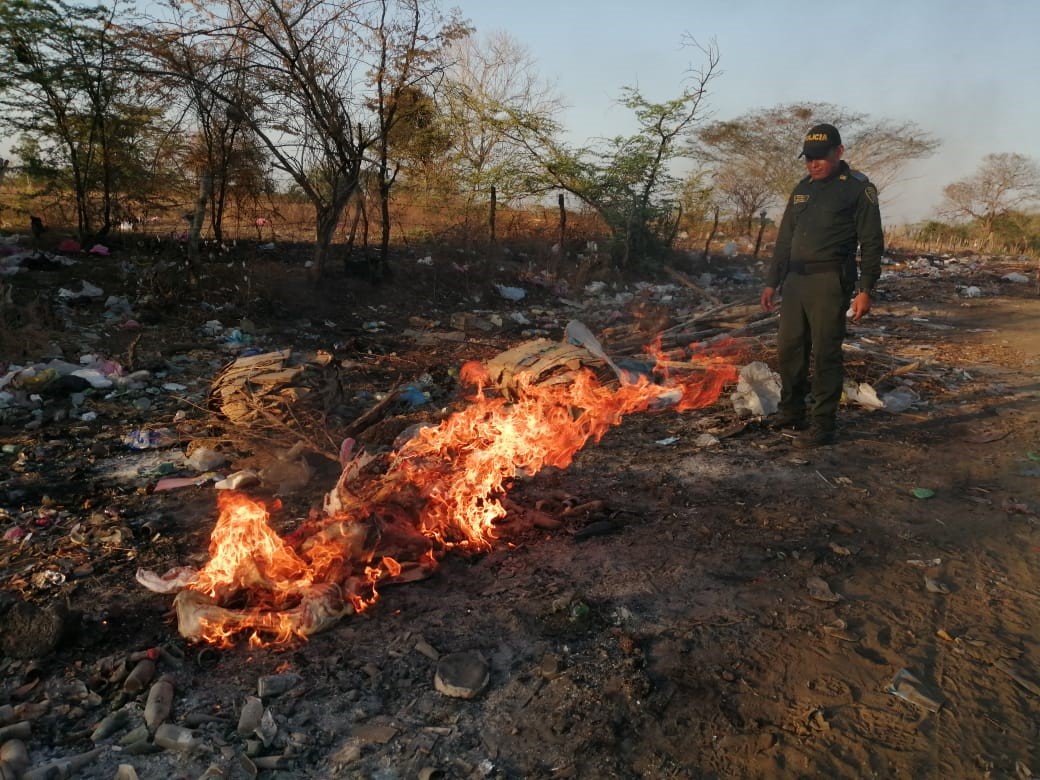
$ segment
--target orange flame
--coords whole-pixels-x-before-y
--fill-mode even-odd
[[[484,549],[496,538],[494,524],[507,514],[501,500],[514,477],[534,474],[547,466],[566,468],[588,440],[597,441],[628,414],[657,408],[694,409],[712,404],[738,373],[733,363],[708,351],[690,356],[680,372],[668,368],[676,356],[665,356],[658,342],[650,351],[658,359],[653,374],[610,388],[599,382],[591,371],[577,372],[569,384],[536,384],[520,379],[509,400],[486,393],[487,374],[479,364],[466,365],[461,373],[477,389],[470,405],[436,425],[424,429],[391,456],[385,473],[342,487],[344,510],[306,526],[291,541],[272,531],[266,507],[242,494],[226,491],[219,495],[220,515],[210,541],[210,560],[190,587],[207,600],[194,612],[200,638],[225,645],[234,633],[251,629],[280,641],[305,635],[330,614],[338,618],[337,603],[346,610],[362,611],[377,600],[376,583],[402,578],[407,567],[432,570],[439,554],[450,548]],[[244,602],[245,608],[231,612],[215,604]]]

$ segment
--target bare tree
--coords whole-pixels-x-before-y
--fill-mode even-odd
[[[985,156],[975,173],[970,177],[947,185],[943,190],[944,200],[939,210],[942,216],[954,219],[977,220],[987,233],[992,231],[997,220],[1016,211],[1037,205],[1040,201],[1040,167],[1035,160],[1021,154],[1009,153],[993,153]]]
[[[512,117],[550,119],[562,109],[562,103],[552,83],[540,77],[530,51],[503,30],[484,36],[471,35],[456,42],[449,56],[452,61],[446,79],[435,96],[444,113],[453,143],[451,163],[443,173],[468,201],[487,197],[494,186],[498,200],[509,202],[544,190],[545,183],[537,162],[516,139],[509,124]]]
[[[375,97],[372,106],[376,115],[376,129],[374,141],[381,221],[381,240],[378,264],[373,268],[380,277],[387,268],[391,228],[390,215],[390,194],[400,169],[399,161],[394,159],[393,150],[407,144],[395,142],[422,132],[424,108],[429,107],[422,90],[424,86],[432,88],[434,78],[443,71],[445,64],[442,53],[455,40],[469,33],[469,28],[454,15],[442,18],[431,0],[378,0],[378,19],[371,36],[375,51],[373,74]]]
[[[240,106],[227,102],[225,95],[244,94],[246,69],[241,59],[245,49],[232,38],[196,39],[181,34],[195,19],[189,6],[171,7],[173,17],[168,24],[133,28],[128,31],[128,38],[142,55],[141,70],[152,78],[171,97],[170,110],[179,109],[178,125],[186,126],[185,143],[179,160],[196,174],[196,195],[188,232],[188,268],[192,282],[197,281],[201,230],[207,213],[211,214],[210,222],[215,240],[222,240],[224,209],[234,169],[248,163],[258,164],[255,153],[255,140],[251,135]]]
[[[910,161],[928,156],[939,146],[938,142],[912,123],[877,120],[835,105],[820,103],[794,103],[753,111],[732,120],[713,122],[699,129],[692,138],[690,153],[695,159],[719,172],[728,169],[737,170],[766,187],[775,198],[783,201],[805,173],[803,163],[797,158],[806,129],[817,122],[830,122],[839,128],[850,164],[866,173],[879,190],[899,179],[904,165]]]
[[[315,240],[312,272],[315,277],[323,276],[334,233],[344,208],[356,189],[374,131],[365,125],[365,33],[376,27],[371,1],[345,0],[333,3],[326,0],[188,0],[191,12],[149,27],[159,36],[207,57],[214,67],[194,74],[173,67],[169,73],[193,81],[223,106],[228,117],[244,124],[271,156],[273,166],[305,195],[315,210]],[[235,54],[231,58],[220,56],[220,52]]]
[[[772,190],[762,179],[757,177],[754,172],[732,167],[724,167],[714,173],[713,181],[719,200],[737,220],[741,227],[749,236],[752,232],[755,215],[773,204],[776,198]]]

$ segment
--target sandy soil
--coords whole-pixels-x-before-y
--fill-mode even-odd
[[[849,374],[882,392],[903,386],[918,400],[899,414],[846,405],[838,443],[806,453],[756,419],[739,420],[726,396],[704,411],[633,416],[581,452],[571,467],[521,480],[509,494],[517,508],[543,507],[561,526],[544,530],[506,518],[495,550],[472,556],[448,555],[430,579],[386,588],[375,607],[305,641],[279,647],[216,649],[179,640],[168,596],[149,592],[133,581],[136,569],[203,563],[217,510],[210,486],[153,493],[154,478],[126,485],[107,478],[129,428],[176,423],[195,438],[217,434],[205,409],[153,395],[153,406],[138,412],[126,398],[92,400],[100,419],[89,426],[54,414],[36,431],[10,413],[2,424],[1,529],[31,526],[45,508],[55,512],[27,541],[0,541],[0,606],[9,656],[0,660],[0,722],[30,720],[29,753],[35,766],[92,750],[91,733],[107,714],[123,707],[128,715],[74,776],[112,779],[122,763],[144,778],[196,778],[214,764],[228,777],[321,778],[1027,778],[1040,771],[1040,531],[1038,527],[1040,304],[1035,285],[1002,282],[1002,274],[1030,269],[1025,260],[984,258],[944,267],[893,264],[872,315],[850,333]],[[168,380],[204,389],[228,357],[196,335],[201,322],[249,316],[266,346],[329,349],[351,366],[345,382],[374,393],[430,373],[436,403],[392,415],[364,433],[368,447],[386,446],[402,428],[461,402],[451,371],[466,359],[487,359],[528,338],[533,326],[558,339],[581,294],[528,285],[532,297],[517,305],[495,296],[491,283],[526,284],[521,266],[482,276],[412,266],[380,288],[339,273],[319,291],[286,283],[237,305],[234,285],[139,311],[141,332],[100,324],[100,303],[79,306],[66,321],[25,334],[10,363],[39,360],[46,342],[63,341],[69,357],[91,332],[90,348],[169,372]],[[164,647],[157,666],[176,683],[170,722],[192,729],[192,751],[119,745],[140,720],[145,695],[127,696],[113,667],[148,647]],[[435,689],[436,655],[475,651],[490,665],[489,685],[474,699],[449,698]],[[403,333],[463,312],[492,320],[493,310],[523,311],[533,324],[469,331],[467,341],[420,344]],[[263,700],[270,720],[260,734],[238,734],[239,717],[261,676],[297,674],[289,691]],[[336,479],[334,471],[318,472],[306,489],[284,497],[272,520],[282,532],[296,527]],[[596,332],[633,333],[647,309],[602,301],[577,312]],[[26,318],[72,277],[67,269],[12,277]],[[702,304],[695,290],[679,286],[654,304],[665,325]],[[712,287],[725,301],[755,300],[754,267]],[[124,285],[134,302],[162,281],[132,279],[109,268],[106,286]],[[749,341],[750,357],[771,363],[773,328]],[[48,625],[72,626],[63,602],[80,621],[50,644],[41,636]],[[565,516],[564,507],[593,501],[591,513]],[[697,448],[702,433],[718,436],[717,446]],[[77,525],[98,532],[71,544]],[[981,298],[961,297],[966,285],[980,287]],[[60,571],[60,585],[34,574]]]

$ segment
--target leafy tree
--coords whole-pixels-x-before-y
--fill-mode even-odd
[[[940,143],[912,123],[872,119],[868,116],[826,103],[794,103],[752,111],[732,120],[714,122],[698,129],[691,139],[690,153],[693,158],[714,170],[722,186],[729,186],[727,197],[732,201],[741,202],[738,192],[748,178],[756,180],[752,187],[765,189],[771,197],[761,205],[785,200],[798,181],[805,176],[804,164],[798,158],[805,131],[814,124],[825,121],[834,124],[840,131],[850,165],[866,173],[879,190],[899,179],[903,166],[909,161],[929,156]]]
[[[333,4],[324,0],[188,0],[183,14],[149,25],[152,32],[189,50],[201,66],[193,70],[164,62],[167,75],[190,82],[220,106],[230,120],[242,123],[269,154],[274,169],[301,191],[315,211],[315,240],[312,270],[317,278],[324,273],[335,229],[346,204],[356,191],[368,148],[374,140],[364,122],[362,36],[376,26],[368,0],[345,0]]]
[[[1007,153],[986,154],[975,173],[970,176],[947,185],[943,190],[944,200],[940,208],[940,215],[959,220],[977,220],[987,233],[992,232],[999,221],[1011,219],[1016,212],[1040,204],[1040,167],[1035,160],[1021,154]]]
[[[194,22],[192,6],[171,6],[172,20],[134,28],[131,40],[141,55],[140,66],[170,97],[170,111],[178,111],[184,142],[177,156],[184,168],[194,173],[196,195],[188,237],[188,262],[192,280],[196,280],[201,232],[208,212],[214,238],[220,242],[223,237],[223,218],[228,199],[236,183],[253,187],[254,196],[264,188],[268,163],[245,117],[250,101],[246,99],[246,74],[245,49],[234,37],[198,38],[179,34]],[[229,102],[226,96],[238,96],[236,102]]]
[[[608,139],[595,146],[571,150],[557,140],[560,128],[552,121],[540,116],[513,116],[520,139],[541,164],[550,180],[558,187],[571,193],[594,210],[610,229],[615,245],[615,256],[622,266],[632,258],[650,258],[664,249],[674,232],[674,214],[679,183],[669,166],[680,154],[679,141],[696,122],[710,82],[717,73],[719,59],[717,47],[700,47],[707,60],[703,67],[689,72],[686,85],[678,97],[658,103],[651,102],[635,87],[625,87],[620,103],[632,111],[640,130],[632,135]]]
[[[314,277],[323,276],[337,225],[349,200],[356,194],[370,164],[378,170],[388,194],[397,170],[391,158],[389,133],[398,120],[401,93],[421,82],[446,30],[426,27],[428,19],[437,16],[433,0],[292,0],[186,0],[189,11],[149,27],[154,34],[193,53],[199,68],[187,68],[168,61],[161,64],[168,75],[188,81],[222,108],[229,120],[241,123],[270,156],[274,171],[304,195],[315,210]]]
[[[82,6],[58,0],[0,0],[0,96],[0,121],[20,135],[34,139],[38,155],[35,162],[48,165],[57,179],[73,192],[78,232],[83,240],[94,234],[96,221],[102,223],[98,235],[107,233],[115,216],[120,172],[134,166],[129,153],[140,147],[128,142],[142,139],[146,135],[137,129],[139,123],[149,123],[161,114],[154,106],[147,108],[147,94],[123,62],[120,32],[114,22],[121,6]]]

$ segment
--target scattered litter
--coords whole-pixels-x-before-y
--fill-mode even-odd
[[[963,442],[979,444],[989,443],[1003,439],[1010,433],[1010,429],[1001,430],[997,429],[991,430],[983,430],[964,437]]]
[[[947,585],[936,579],[928,576],[924,576],[926,590],[929,592],[943,595],[947,595],[950,593],[950,589]]]
[[[706,448],[715,446],[720,443],[720,439],[712,434],[706,433],[701,433],[694,441],[694,446],[698,448]]]
[[[1014,514],[1032,515],[1036,513],[1026,504],[1009,497],[1002,502],[1001,507],[1003,511]]]
[[[1027,275],[1017,272],[1011,272],[1001,277],[1002,281],[1005,281],[1015,283],[1029,283],[1030,279]]]
[[[252,470],[246,469],[230,474],[225,478],[215,483],[214,488],[221,490],[231,489],[238,490],[259,485],[261,481],[259,475]]]
[[[411,383],[401,388],[398,394],[399,398],[411,407],[415,408],[427,404],[431,399],[430,394],[422,389],[418,384]]]
[[[849,402],[856,403],[865,408],[874,410],[884,408],[886,408],[886,403],[879,398],[874,388],[869,384],[864,382],[859,384],[849,381],[844,384],[844,392],[846,397]]]
[[[977,298],[981,297],[982,293],[981,287],[973,286],[967,286],[969,287],[962,288],[960,292],[963,297],[970,298]]]
[[[84,280],[81,280],[79,289],[60,288],[57,294],[58,299],[67,303],[86,299],[89,300],[99,298],[104,294],[102,289]]]
[[[280,494],[289,494],[300,490],[308,484],[313,475],[313,470],[302,456],[303,446],[295,446],[279,454],[259,471],[259,476],[263,484],[273,489]]]
[[[681,439],[677,436],[671,436],[663,439],[657,440],[654,443],[661,446],[669,446],[676,443]]]
[[[621,368],[609,357],[599,341],[591,332],[585,324],[577,320],[572,320],[566,325],[564,337],[567,343],[582,347],[608,365],[622,383],[635,381],[638,379]]]
[[[227,463],[227,458],[224,454],[206,447],[200,447],[193,452],[186,460],[186,464],[191,468],[201,472],[208,472],[218,468]]]
[[[764,416],[776,413],[779,404],[781,387],[779,375],[763,362],[756,361],[741,368],[737,388],[731,395],[731,401],[738,416]]]
[[[935,493],[934,491],[928,488],[916,487],[918,488],[913,488],[911,492],[914,497],[922,500],[934,497]]]
[[[841,596],[833,592],[828,584],[821,578],[813,576],[807,579],[806,584],[810,597],[815,600],[828,603],[835,603],[842,600]]]
[[[942,558],[935,558],[931,559],[910,559],[906,561],[906,564],[920,568],[932,568],[940,566],[942,562]]]
[[[880,400],[885,410],[894,413],[898,413],[903,412],[910,408],[913,404],[920,400],[918,395],[908,388],[904,387],[899,387],[883,395]]]
[[[839,618],[821,626],[822,631],[827,635],[840,640],[854,643],[859,641],[859,637],[855,634],[849,631],[845,620]]]
[[[164,428],[155,430],[135,429],[124,435],[123,442],[132,450],[159,449],[173,445],[177,440],[169,429]]]
[[[929,688],[911,672],[904,668],[897,673],[885,691],[915,705],[934,713],[942,707],[943,701],[941,694]]]
[[[482,656],[475,652],[464,651],[443,656],[438,662],[434,679],[434,684],[437,691],[449,697],[465,699],[472,699],[484,691],[490,679],[490,668]]]
[[[197,569],[187,566],[173,567],[162,575],[146,569],[138,569],[135,576],[137,582],[152,592],[167,594],[178,592],[194,582],[198,573]]]
[[[511,301],[521,301],[526,295],[526,291],[522,288],[506,286],[497,283],[495,286],[500,296],[505,299]]]
[[[167,477],[159,480],[153,488],[153,492],[160,492],[192,486],[200,486],[210,481],[217,481],[222,479],[221,475],[214,472],[208,472],[197,476],[185,477]]]

